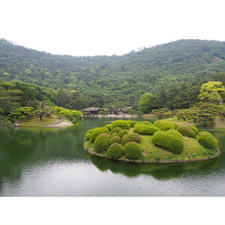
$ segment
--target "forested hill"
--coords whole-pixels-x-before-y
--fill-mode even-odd
[[[5,40],[0,39],[0,79],[13,80],[18,80],[33,83],[55,89],[66,88],[77,90],[83,95],[88,105],[102,105],[108,102],[117,100],[128,104],[134,104],[144,92],[150,91],[158,95],[172,91],[176,91],[174,87],[183,91],[186,87],[200,86],[202,82],[209,80],[217,72],[225,72],[225,42],[198,40],[181,40],[149,48],[136,52],[131,52],[122,56],[105,56],[83,57],[61,56],[45,53],[15,45]]]

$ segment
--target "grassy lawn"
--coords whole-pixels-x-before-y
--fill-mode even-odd
[[[19,121],[19,125],[24,127],[27,126],[31,127],[33,126],[37,127],[35,126],[42,126],[49,125],[55,123],[57,119],[56,117],[52,117],[48,118],[44,117],[43,120],[39,120],[41,119],[39,117],[35,117],[30,120],[24,121]]]

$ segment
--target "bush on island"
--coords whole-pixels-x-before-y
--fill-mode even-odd
[[[117,120],[112,123],[112,127],[113,129],[117,127],[121,128],[122,129],[129,129],[130,127],[129,123],[127,121],[123,120]]]
[[[117,159],[121,157],[123,152],[123,148],[124,150],[123,146],[118,143],[115,143],[111,144],[106,153],[106,154],[108,157]]]
[[[142,157],[141,151],[140,149],[140,145],[135,142],[128,142],[124,147],[124,153],[126,158],[129,159],[134,159],[132,160],[141,159]]]
[[[159,128],[153,125],[145,124],[141,123],[137,123],[134,128],[134,132],[142,135],[153,135],[157,130],[158,132]]]
[[[110,143],[111,144],[116,143],[120,143],[121,139],[119,136],[113,136],[112,138],[111,136]]]
[[[103,134],[98,135],[95,140],[94,143],[94,149],[97,153],[101,153],[105,152],[108,148],[110,143],[109,142],[109,134],[105,133],[101,133]]]
[[[192,138],[196,138],[196,134],[194,130],[189,126],[178,126],[177,129],[178,133],[179,132],[184,136],[186,136]]]
[[[90,129],[86,132],[85,137],[86,140],[90,140],[90,138],[94,129],[95,128],[91,129]]]
[[[130,128],[134,127],[137,122],[133,120],[127,120],[128,124],[129,122]]]
[[[108,124],[105,126],[109,131],[110,133],[112,130],[112,124]]]
[[[217,147],[218,143],[217,139],[210,133],[206,131],[202,131],[201,133],[200,131],[197,137],[198,142],[204,147],[210,149],[215,149]]]
[[[128,131],[126,130],[122,130],[118,133],[120,137],[122,137],[127,134],[128,134]]]
[[[122,139],[121,144],[124,145],[129,142],[135,142],[140,143],[141,142],[141,138],[138,134],[130,133],[125,135],[124,135]]]
[[[174,130],[162,131],[160,130],[155,133],[152,138],[152,143],[157,146],[161,147],[175,154],[180,154],[182,151],[184,146],[184,142],[183,137],[178,131]]]
[[[174,130],[175,128],[175,127],[174,123],[168,121],[158,120],[159,121],[155,121],[154,124],[156,126],[162,130],[166,131],[169,130]]]
[[[97,136],[103,133],[109,133],[109,130],[107,128],[103,127],[96,127],[98,128],[93,128],[91,134],[90,139],[91,143],[95,143],[94,142]]]

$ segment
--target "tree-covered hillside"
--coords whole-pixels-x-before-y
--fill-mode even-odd
[[[106,56],[84,57],[61,56],[45,53],[15,45],[5,40],[0,40],[0,78],[8,80],[18,80],[26,82],[33,83],[55,89],[67,88],[78,91],[84,97],[85,101],[88,106],[97,105],[101,106],[107,103],[116,101],[124,104],[131,105],[137,104],[139,97],[146,92],[151,92],[159,96],[163,106],[166,102],[168,108],[177,108],[189,107],[199,93],[201,84],[215,77],[215,73],[221,72],[225,72],[225,42],[196,40],[181,40],[130,53],[122,56]],[[182,99],[185,99],[179,107],[178,93],[181,93]],[[173,105],[178,103],[178,107]]]

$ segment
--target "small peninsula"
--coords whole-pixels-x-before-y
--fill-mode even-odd
[[[218,157],[221,153],[219,148],[217,139],[210,133],[206,131],[200,131],[194,126],[167,121],[163,120],[159,120],[152,123],[149,121],[141,121],[139,122],[131,120],[117,120],[103,127],[99,127],[88,130],[85,136],[84,149],[88,152],[97,156],[115,160],[140,163],[173,163],[188,162],[212,159]]]

